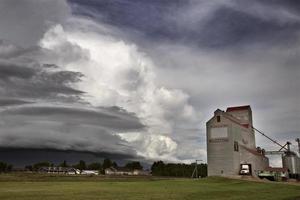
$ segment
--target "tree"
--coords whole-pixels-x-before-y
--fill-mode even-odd
[[[26,167],[25,165],[25,170],[32,171],[33,171],[33,166],[31,165],[27,165]]]
[[[0,162],[0,173],[6,172],[7,164],[3,162]]]
[[[143,168],[141,164],[139,163],[141,162],[135,162],[137,161],[133,162],[130,162],[125,165],[126,168],[133,170],[137,169],[138,170],[142,170]]]
[[[80,169],[78,170],[82,170],[81,171],[86,169],[86,165],[85,161],[82,160],[81,159],[77,165],[75,165],[75,168]]]
[[[80,159],[79,163],[76,163],[78,164],[71,166],[73,167],[80,170],[81,171],[86,169],[86,166],[85,161],[81,160]]]
[[[4,162],[0,162],[0,173],[7,172],[13,171],[12,170],[13,166]]]
[[[112,161],[110,159],[106,158],[105,158],[103,162],[103,166],[102,164],[104,170],[112,166]]]
[[[68,167],[68,165],[65,159],[61,164],[58,165],[61,167]]]
[[[8,171],[6,172],[11,172],[13,167],[13,165],[9,164],[8,163],[6,170]]]
[[[112,167],[117,168],[115,167],[119,167],[118,166],[116,162],[112,162]]]
[[[96,163],[92,163],[87,166],[87,169],[92,170],[101,170],[102,168],[102,164],[100,163],[94,162]]]
[[[164,171],[165,165],[163,162],[164,161],[157,161],[159,162],[154,162],[152,166],[151,167],[152,174],[155,175],[161,176],[164,175]]]
[[[34,164],[33,166],[33,170],[36,171],[40,169],[42,167],[50,167],[51,165],[52,164],[46,161],[44,162],[39,162]]]
[[[152,166],[151,165],[152,174],[158,176],[166,176],[185,177],[191,177],[192,174],[196,166],[196,163],[193,163],[189,165],[185,164],[183,164],[177,163],[179,164],[170,163],[166,164],[161,161],[157,161],[159,162],[154,162]],[[207,175],[207,164],[198,164],[197,167],[198,171],[198,175],[202,177],[206,177]]]

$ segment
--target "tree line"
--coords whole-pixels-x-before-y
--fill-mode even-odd
[[[3,162],[0,162],[0,173],[8,172],[12,171],[13,165]]]
[[[157,176],[161,176],[180,177],[191,177],[196,167],[196,163],[193,163],[189,165],[187,164],[177,163],[170,163],[166,164],[162,161],[157,161],[156,163],[155,161],[151,167],[152,175]],[[207,164],[202,164],[197,164],[197,168],[198,174],[196,174],[200,177],[206,177],[207,175]]]
[[[81,170],[96,170],[100,172],[100,174],[104,174],[106,169],[112,167],[118,168],[119,167],[117,163],[113,161],[108,158],[104,158],[103,162],[95,162],[87,164],[85,161],[81,160],[77,163],[72,165],[69,164],[65,161],[57,165],[49,162],[40,162],[30,165],[25,166],[25,169],[29,171],[37,171],[43,167],[72,167]],[[157,161],[152,164],[151,169],[152,175],[157,176],[183,177],[191,177],[196,167],[196,163],[189,164],[175,163],[165,163],[162,161]],[[137,161],[133,161],[127,163],[121,167],[132,170],[138,169],[136,170],[143,170],[143,166]],[[197,164],[197,169],[198,173],[197,175],[201,177],[207,177],[207,164],[201,164]],[[9,164],[4,162],[0,162],[0,173],[13,171],[13,166]]]
[[[111,167],[115,167],[115,168],[119,167],[117,163],[113,161],[108,158],[105,158],[102,163],[100,162],[95,162],[87,164],[85,161],[81,160],[77,163],[72,165],[69,164],[65,161],[57,165],[52,164],[54,163],[46,162],[39,162],[32,165],[29,165],[25,166],[25,169],[31,171],[38,171],[40,168],[45,167],[72,167],[81,170],[96,170],[100,172],[102,174],[104,174],[104,170]],[[143,166],[137,161],[131,161],[133,162],[129,162],[123,166],[124,168],[132,170],[139,169],[137,170],[142,170],[143,168]]]

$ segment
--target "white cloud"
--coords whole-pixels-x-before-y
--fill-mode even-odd
[[[137,150],[137,155],[141,156],[150,160],[156,160],[160,159],[170,161],[180,161],[177,157],[176,152],[178,146],[176,142],[169,137],[164,135],[152,134],[148,134],[141,132],[132,132],[130,133],[120,133],[116,135],[118,135],[123,139],[129,143]]]
[[[110,34],[109,35],[98,30],[109,30],[108,28],[90,21],[72,17],[69,24],[54,26],[46,32],[43,38],[40,42],[40,46],[48,52],[53,52],[55,56],[39,58],[43,61],[56,64],[64,69],[79,72],[84,75],[81,82],[77,84],[79,90],[86,92],[83,98],[94,106],[119,106],[130,112],[136,113],[137,117],[148,127],[147,131],[138,133],[138,138],[131,143],[134,149],[138,151],[140,155],[153,159],[162,159],[177,160],[177,143],[172,138],[175,133],[174,128],[182,126],[196,126],[197,124],[199,115],[189,103],[189,96],[181,90],[168,88],[162,86],[156,83],[156,75],[154,71],[155,66],[149,57],[139,50],[136,45],[127,42]],[[127,133],[121,134],[123,139],[130,142],[133,136]]]

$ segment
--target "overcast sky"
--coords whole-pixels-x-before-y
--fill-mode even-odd
[[[189,162],[196,159],[206,160],[205,124],[217,108],[225,110],[227,106],[251,105],[254,119],[254,126],[284,144],[288,139],[296,149],[295,138],[300,136],[300,59],[300,3],[296,0],[263,0],[243,1],[227,0],[213,1],[191,0],[58,0],[1,0],[0,8],[0,148],[27,148],[87,151],[97,153],[108,153],[150,160],[162,160],[176,162]],[[257,144],[268,150],[276,150],[279,148],[257,134]]]

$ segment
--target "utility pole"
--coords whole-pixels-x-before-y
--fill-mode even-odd
[[[193,178],[195,173],[196,177],[197,179],[198,177],[198,161],[204,161],[202,160],[195,160],[195,167],[191,177],[192,178]]]

